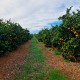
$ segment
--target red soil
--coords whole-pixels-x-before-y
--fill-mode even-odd
[[[66,74],[70,77],[70,80],[80,80],[80,63],[72,62],[65,62],[62,56],[60,55],[55,55],[53,54],[53,50],[51,48],[47,48],[42,44],[38,45],[42,48],[43,52],[47,59],[48,60],[47,63],[49,65],[53,68],[55,68],[61,71]]]
[[[2,57],[0,57],[0,80],[13,80],[13,77],[17,75],[18,74],[20,74],[22,70],[22,65],[24,64],[25,60],[25,55],[27,54],[30,43],[30,41],[28,41],[28,42],[20,46],[19,48],[12,52]]]

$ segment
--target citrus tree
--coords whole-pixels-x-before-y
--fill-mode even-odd
[[[10,20],[5,22],[5,20],[4,22],[1,18],[0,23],[0,55],[2,55],[15,49],[23,43],[29,40],[30,38],[30,34],[28,30],[27,29],[23,29],[20,25],[21,24],[11,22]]]
[[[70,12],[72,7],[71,7],[68,9],[67,7],[66,14],[60,17],[59,16],[59,20],[62,20],[62,23],[58,26],[59,25],[53,26],[49,30],[47,29],[42,30],[38,33],[40,34],[37,34],[38,38],[38,40],[44,42],[46,46],[47,45],[50,45],[51,47],[55,47],[60,51],[61,51],[62,54],[64,58],[69,59],[67,60],[72,60],[76,61],[78,57],[79,59],[80,57],[80,10],[77,10],[77,12],[71,12],[73,13]]]

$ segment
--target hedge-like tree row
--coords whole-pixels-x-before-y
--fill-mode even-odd
[[[44,29],[39,32],[36,36],[38,40],[45,43],[45,46],[54,47],[55,47],[60,51],[64,58],[65,58],[69,60],[73,60],[77,61],[75,60],[80,59],[80,10],[77,10],[77,12],[74,12],[70,13],[71,7],[70,8],[66,10],[66,14],[61,17],[59,17],[59,20],[62,20],[62,22],[59,26],[55,25],[57,26],[52,26],[52,28],[50,29]]]
[[[23,29],[18,23],[14,23],[9,20],[10,21],[3,21],[1,18],[0,21],[0,56],[8,52],[10,52],[17,48],[19,46],[23,43],[27,41],[31,38],[31,36],[28,30],[27,29]]]

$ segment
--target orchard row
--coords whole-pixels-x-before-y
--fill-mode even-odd
[[[64,56],[63,57],[69,60],[73,60],[75,61],[79,59],[80,59],[80,10],[77,10],[77,12],[72,12],[71,14],[70,10],[71,12],[71,6],[70,8],[66,10],[66,14],[61,17],[59,17],[59,20],[62,20],[62,23],[58,26],[59,25],[54,26],[53,25],[51,29],[44,29],[39,32],[36,36],[39,41],[44,42],[45,46],[50,47],[56,48],[62,53],[60,54]]]
[[[14,23],[9,20],[10,21],[3,21],[1,18],[0,20],[0,55],[3,55],[4,54],[12,51],[22,44],[27,41],[31,38],[31,36],[28,30],[27,29],[23,29],[18,23]]]

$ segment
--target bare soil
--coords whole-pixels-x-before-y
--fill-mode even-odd
[[[42,48],[43,52],[47,59],[47,64],[51,67],[57,69],[61,71],[70,77],[70,80],[80,80],[80,63],[72,62],[68,62],[64,61],[63,57],[60,55],[54,55],[54,51],[50,48],[46,48],[43,44],[39,44],[40,47]]]
[[[0,80],[13,80],[13,79],[16,75],[21,73],[22,71],[22,66],[25,62],[25,55],[27,54],[30,43],[30,41],[26,42],[26,43],[22,45],[14,51],[9,53],[9,54],[6,55],[2,57],[0,57]]]
[[[25,57],[28,52],[30,43],[30,41],[27,42],[19,47],[19,48],[12,52],[2,57],[0,57],[0,80],[13,80],[16,75],[21,73],[23,69],[22,67],[25,62]],[[46,48],[43,44],[39,44],[40,47],[42,48],[43,52],[47,59],[47,64],[51,67],[59,70],[66,74],[70,77],[70,80],[80,80],[80,63],[72,62],[65,62],[62,56],[60,55],[56,55],[58,56],[54,55],[54,51],[50,48]]]

